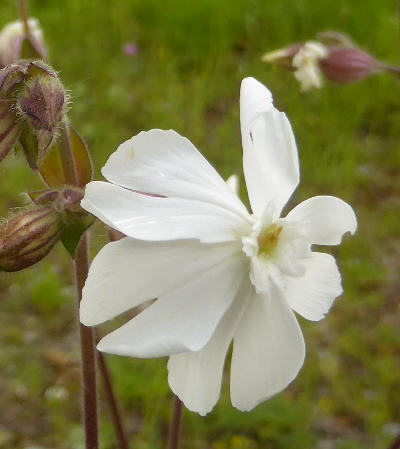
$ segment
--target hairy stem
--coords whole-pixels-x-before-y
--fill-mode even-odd
[[[181,400],[175,395],[174,395],[172,420],[170,430],[169,438],[168,449],[179,449],[180,434],[182,418],[183,404]]]
[[[85,433],[86,449],[98,449],[98,427],[97,404],[96,362],[96,355],[94,335],[93,329],[85,326],[79,322],[79,326],[81,347],[81,366],[82,380],[83,402],[83,418]],[[78,299],[79,303],[82,296],[82,291],[88,272],[89,267],[88,246],[87,234],[84,234],[79,243],[76,250],[74,262],[74,267]]]

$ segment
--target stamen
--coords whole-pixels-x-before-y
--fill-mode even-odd
[[[271,224],[270,226],[262,230],[258,237],[259,253],[260,255],[264,255],[268,256],[272,254],[276,248],[279,240],[279,236],[284,226],[279,226],[276,224]]]

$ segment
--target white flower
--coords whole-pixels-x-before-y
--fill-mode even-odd
[[[323,80],[321,71],[319,65],[320,60],[327,56],[328,50],[323,44],[313,41],[309,41],[297,52],[293,59],[292,64],[296,69],[294,73],[296,79],[300,82],[302,91],[306,91],[313,87],[321,88]]]
[[[285,388],[297,375],[303,363],[305,352],[303,337],[293,311],[310,320],[322,320],[336,297],[342,293],[341,280],[334,258],[328,254],[311,251],[311,244],[338,245],[345,232],[355,233],[357,224],[353,209],[339,198],[318,195],[298,205],[284,218],[279,218],[283,209],[299,182],[298,156],[293,133],[285,114],[274,108],[270,92],[252,77],[242,81],[240,102],[244,173],[253,214],[249,213],[238,197],[190,142],[173,131],[153,130],[141,133],[121,145],[108,161],[102,172],[108,182],[90,182],[81,206],[129,237],[105,246],[93,261],[83,293],[80,319],[87,326],[97,325],[152,298],[159,298],[136,317],[101,340],[98,347],[102,351],[134,357],[151,357],[170,356],[168,364],[170,386],[190,410],[205,414],[213,408],[219,397],[224,362],[229,345],[233,339],[231,370],[231,399],[234,406],[243,411],[248,410]]]
[[[22,41],[25,36],[25,32],[23,24],[21,21],[16,21],[7,24],[0,32],[0,66],[5,66],[15,62],[21,58],[21,49]],[[37,50],[44,55],[46,52],[44,46],[43,33],[40,27],[38,20],[34,18],[30,18],[28,21],[31,35]]]

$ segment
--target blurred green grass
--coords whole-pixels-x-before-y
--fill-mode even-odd
[[[142,0],[109,2],[105,0],[33,0],[29,3],[31,14],[41,20],[50,50],[50,59],[70,91],[72,102],[71,119],[90,145],[99,177],[99,169],[120,143],[145,128],[172,128],[189,138],[226,177],[235,172],[241,174],[241,155],[238,102],[240,81],[244,76],[254,76],[272,88],[278,107],[288,113],[296,135],[300,152],[302,183],[293,201],[317,194],[334,194],[352,203],[359,217],[359,231],[336,252],[344,279],[345,293],[337,302],[328,318],[318,324],[301,321],[307,340],[308,356],[300,376],[287,390],[246,415],[230,407],[227,381],[216,410],[205,419],[185,411],[182,449],[291,449],[337,449],[385,448],[400,430],[400,338],[399,334],[400,202],[400,116],[398,80],[389,76],[377,76],[351,86],[326,85],[323,90],[302,94],[291,74],[271,69],[260,62],[260,54],[299,40],[310,39],[320,30],[338,29],[349,33],[360,45],[383,60],[396,64],[400,54],[396,2],[368,0],[319,0],[288,0],[284,2],[257,0],[203,0],[195,3],[182,0]],[[18,274],[0,276],[0,448],[35,449],[43,448],[82,449],[78,375],[79,355],[75,325],[75,305],[69,265],[64,250],[59,246],[43,263]],[[117,390],[122,401],[132,446],[139,449],[162,449],[170,414],[170,393],[167,386],[165,360],[140,360],[109,357]],[[5,217],[7,209],[25,204],[20,192],[40,186],[19,156],[10,156],[0,167],[0,213]],[[116,448],[106,404],[102,403],[101,439],[103,449]],[[16,18],[17,10],[12,0],[3,0],[0,5],[0,26]],[[94,250],[106,241],[105,230],[98,224],[94,229]],[[121,51],[125,42],[135,42],[140,48],[138,55],[130,58]]]

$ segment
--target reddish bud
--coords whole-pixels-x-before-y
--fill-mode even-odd
[[[19,271],[36,263],[43,259],[50,251],[59,239],[63,228],[63,224],[59,213],[50,207],[44,206],[19,213],[0,226],[0,271],[6,271],[8,272]]]
[[[28,123],[36,136],[38,150],[39,156],[50,146],[65,115],[67,110],[67,102],[65,90],[57,75],[51,69],[46,66],[39,66],[35,63],[33,74],[28,78],[19,92],[16,99],[16,105],[20,115],[26,123]]]
[[[365,78],[376,72],[380,69],[380,63],[369,54],[358,48],[338,47],[330,47],[328,55],[320,61],[320,67],[325,77],[334,82],[343,84],[357,81]]]
[[[22,146],[30,166],[34,168],[40,166],[46,155],[48,150],[57,136],[58,130],[66,116],[68,105],[66,92],[56,72],[50,66],[39,60],[37,61],[21,61],[6,67],[0,71],[0,160],[8,153],[18,139]],[[13,133],[10,138],[11,129]]]

